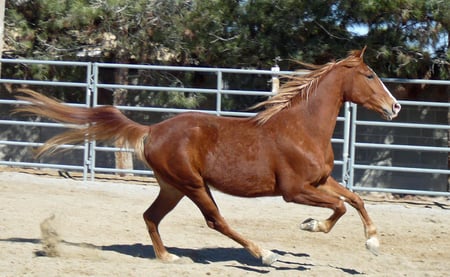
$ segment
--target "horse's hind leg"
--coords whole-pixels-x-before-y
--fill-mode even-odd
[[[375,226],[369,216],[364,206],[363,200],[356,194],[350,191],[341,185],[335,180],[330,176],[327,181],[324,185],[319,186],[319,189],[324,191],[329,194],[339,198],[348,203],[357,210],[361,218],[364,228],[365,234],[367,239],[366,244],[367,249],[371,251],[372,253],[377,254],[379,243],[377,236],[377,230]]]
[[[254,243],[246,239],[239,234],[230,227],[225,220],[221,215],[215,202],[210,192],[208,187],[204,186],[196,189],[187,195],[199,208],[204,216],[208,226],[211,228],[216,230],[232,239],[243,246],[245,248],[255,257],[261,259],[264,264],[269,265],[276,261],[278,256],[272,252],[268,250],[264,250]]]
[[[175,188],[169,185],[158,179],[158,182],[160,186],[160,190],[159,194],[155,200],[149,208],[145,211],[143,215],[153,246],[155,254],[157,258],[163,261],[172,261],[178,259],[177,255],[170,254],[164,246],[159,233],[158,226],[160,222],[178,203],[182,198],[185,195]]]

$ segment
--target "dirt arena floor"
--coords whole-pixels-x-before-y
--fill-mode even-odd
[[[271,266],[264,266],[234,242],[207,227],[198,209],[185,198],[162,223],[160,232],[169,250],[182,258],[173,263],[164,263],[156,260],[141,214],[157,195],[158,187],[153,184],[145,185],[128,182],[106,181],[86,182],[54,176],[41,176],[2,170],[0,174],[0,276],[342,276],[355,275],[378,276],[450,276],[450,201],[445,198],[419,198],[395,200],[383,195],[365,196],[367,210],[379,228],[381,245],[380,254],[375,256],[365,250],[362,224],[356,212],[350,206],[347,213],[329,234],[303,232],[299,228],[299,223],[309,217],[324,218],[331,214],[329,210],[284,203],[281,198],[242,199],[213,192],[221,211],[232,227],[245,236],[280,255],[280,259]]]

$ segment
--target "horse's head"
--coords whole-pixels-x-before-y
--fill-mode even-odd
[[[344,97],[346,101],[350,101],[361,105],[368,109],[378,112],[387,120],[391,120],[397,116],[401,109],[401,106],[382,82],[375,72],[363,62],[363,55],[366,48],[365,46],[364,49],[360,51],[354,51],[349,58],[342,61],[344,67],[346,60],[352,60],[351,74],[344,76],[350,78],[344,91]]]

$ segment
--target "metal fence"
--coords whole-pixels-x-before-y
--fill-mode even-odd
[[[220,116],[254,116],[251,112],[228,111],[223,108],[222,98],[227,95],[239,95],[270,96],[273,92],[266,90],[256,90],[228,89],[223,74],[251,74],[269,81],[274,74],[293,74],[293,72],[274,72],[270,70],[250,70],[215,68],[164,66],[150,65],[131,65],[103,63],[20,60],[0,59],[2,64],[46,65],[83,68],[85,72],[85,80],[77,82],[54,80],[44,80],[0,79],[0,83],[40,86],[52,86],[82,89],[85,93],[85,102],[71,104],[89,107],[98,106],[99,90],[110,90],[123,89],[129,91],[151,91],[160,93],[175,92],[191,93],[212,95],[216,95],[215,108],[207,110],[195,110]],[[423,151],[449,153],[449,147],[435,147],[419,145],[358,142],[357,136],[358,130],[364,126],[378,126],[398,128],[422,128],[446,130],[450,130],[449,124],[406,123],[364,120],[358,118],[357,105],[346,103],[343,108],[332,140],[333,146],[342,155],[336,155],[334,176],[351,190],[414,194],[439,195],[450,196],[449,190],[439,191],[370,187],[366,187],[355,184],[355,170],[367,170],[443,174],[450,174],[447,166],[438,168],[403,167],[392,165],[376,165],[357,162],[356,155],[362,149],[392,149],[410,151]],[[215,86],[210,88],[192,87],[154,86],[150,85],[132,84],[125,85],[102,81],[99,77],[101,70],[115,69],[124,68],[131,70],[167,71],[190,72],[202,72],[215,76]],[[20,167],[47,168],[82,171],[84,180],[95,178],[96,173],[126,173],[152,175],[153,171],[144,169],[125,170],[97,165],[98,155],[103,152],[114,152],[123,150],[115,147],[107,146],[99,146],[93,141],[80,146],[64,145],[65,148],[72,148],[82,152],[82,159],[75,164],[53,164],[38,162],[14,161],[0,157],[0,165]],[[64,128],[63,124],[48,122],[40,122],[15,120],[7,116],[0,120],[0,125],[9,126],[18,126]],[[180,113],[194,110],[187,109],[158,107],[116,106],[123,111],[165,113]],[[19,147],[26,148],[40,146],[44,142],[26,141],[16,141],[11,135],[9,139],[0,138],[0,147]],[[424,83],[436,85],[450,86],[450,81],[413,80],[395,79],[383,79],[389,83]],[[430,106],[450,109],[450,104],[441,102],[401,101],[402,106]],[[0,105],[5,105],[11,107],[22,102],[12,99],[0,99]]]
[[[23,65],[51,65],[67,67],[78,67],[85,68],[86,74],[86,78],[81,82],[71,82],[55,80],[50,81],[36,80],[10,79],[0,79],[0,83],[7,84],[31,85],[36,86],[49,86],[73,88],[84,88],[86,95],[90,95],[92,90],[92,64],[87,62],[72,62],[50,61],[7,59],[0,59],[2,65],[6,64]],[[5,160],[0,160],[0,165],[23,167],[48,168],[66,170],[83,171],[83,180],[86,180],[89,172],[89,142],[86,142],[83,146],[64,145],[61,147],[77,149],[83,151],[85,158],[76,165],[60,164],[55,164]],[[0,125],[12,126],[35,127],[42,127],[65,128],[64,124],[47,122],[35,122],[14,120],[7,118],[0,120]],[[4,139],[0,141],[0,146],[9,147],[37,147],[43,145],[43,142],[23,141],[17,141],[13,139]],[[0,99],[0,105],[14,106],[23,102],[12,99]],[[90,101],[91,97],[86,97],[86,103],[78,103],[82,106],[88,107],[92,104]]]
[[[447,130],[447,142],[450,140],[448,136],[450,133],[450,124],[444,124],[413,123],[405,122],[394,122],[359,120],[357,114],[357,106],[352,103],[351,106],[352,111],[351,126],[351,136],[349,142],[350,149],[348,163],[349,172],[347,176],[348,180],[346,183],[347,187],[352,190],[378,192],[386,192],[402,194],[417,194],[439,196],[450,196],[449,187],[447,182],[447,191],[428,191],[413,189],[403,189],[381,188],[358,186],[354,183],[355,170],[361,169],[370,170],[409,173],[436,174],[442,174],[450,176],[449,163],[443,164],[440,168],[420,167],[410,167],[391,165],[379,165],[358,163],[355,157],[357,152],[362,149],[375,149],[400,150],[413,152],[417,151],[435,153],[445,153],[447,157],[445,163],[449,161],[448,157],[450,150],[447,143],[445,147],[404,144],[376,143],[359,142],[356,137],[360,126],[379,126],[395,128],[397,129],[402,128],[416,130],[420,129],[441,130]],[[429,107],[441,107],[447,109],[450,113],[450,103],[436,102],[410,101],[399,101],[402,106]],[[450,81],[412,80],[398,80],[402,82],[410,82],[425,83],[439,85],[450,85]],[[391,81],[388,79],[383,82]]]

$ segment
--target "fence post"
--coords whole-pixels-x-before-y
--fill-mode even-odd
[[[348,190],[353,190],[354,182],[354,168],[355,160],[356,152],[355,154],[356,149],[355,145],[356,141],[356,131],[357,105],[353,103],[350,104],[351,110],[351,117],[350,136],[349,147],[350,151],[349,168],[349,180],[347,186]]]
[[[92,73],[92,63],[88,63],[87,67],[86,80],[87,84],[86,85],[86,107],[88,108],[92,106],[92,85],[94,76]],[[84,158],[83,156],[84,161],[83,166],[83,181],[86,181],[87,179],[88,170],[90,165],[90,143],[88,138],[86,138],[84,144]]]
[[[273,71],[274,73],[272,76],[271,83],[272,81],[272,92],[273,94],[277,94],[279,89],[280,83],[278,76],[278,72],[280,71],[280,67],[278,66],[277,61],[279,60],[278,56],[275,60],[274,58],[275,64],[271,69],[272,73]]]
[[[94,63],[93,65],[92,94],[92,99],[90,108],[91,107],[96,107],[98,104],[98,88],[99,68],[98,63]],[[88,164],[90,171],[91,181],[95,181],[95,165],[96,153],[95,149],[96,145],[96,141],[95,140],[90,142],[89,149],[89,164]]]
[[[343,147],[343,151],[342,180],[342,184],[346,187],[348,187],[348,180],[349,182],[351,168],[350,163],[350,156],[349,151],[350,145],[351,123],[351,109],[350,104],[349,102],[345,102],[344,107],[344,127],[343,140],[344,138]]]
[[[223,75],[221,70],[219,69],[217,72],[217,82],[216,107],[216,115],[219,116],[221,115],[221,100],[223,85]]]

